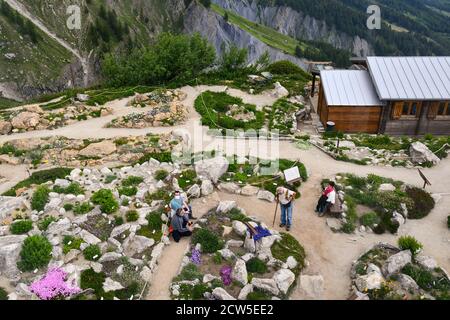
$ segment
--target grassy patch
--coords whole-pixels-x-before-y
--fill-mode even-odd
[[[275,242],[271,249],[273,257],[286,263],[288,257],[292,255],[298,263],[296,267],[292,270],[297,277],[305,266],[305,262],[306,254],[304,249],[300,243],[291,235],[286,233],[282,233],[281,236],[282,237],[281,241]]]
[[[11,223],[10,229],[11,233],[16,235],[25,234],[29,232],[33,228],[33,224],[31,220],[19,220],[21,221],[17,221],[12,224]]]
[[[73,249],[80,250],[80,247],[83,242],[84,241],[80,238],[78,238],[71,236],[64,236],[63,243],[63,253],[66,254],[71,250]]]

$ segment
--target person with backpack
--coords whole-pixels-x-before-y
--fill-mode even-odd
[[[280,203],[281,211],[281,219],[280,228],[285,227],[289,232],[292,225],[292,221],[293,203],[296,196],[296,192],[290,190],[284,187],[278,187],[276,191],[276,200]]]
[[[192,235],[193,228],[192,226],[192,222],[189,221],[188,213],[183,208],[179,208],[174,215],[171,220],[172,238],[173,236],[174,241],[178,243],[182,237],[188,237]]]

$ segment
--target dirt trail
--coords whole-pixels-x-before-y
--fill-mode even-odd
[[[179,243],[175,243],[171,238],[171,244],[165,247],[161,258],[158,264],[158,269],[153,277],[154,281],[149,288],[149,293],[146,298],[146,300],[169,300],[170,296],[169,287],[173,278],[177,275],[183,258],[190,243],[190,239],[184,237]],[[195,217],[200,218],[218,205],[219,199],[217,193],[215,193],[204,199],[194,199],[191,203]]]
[[[84,85],[87,86],[89,77],[89,65],[88,61],[78,50],[74,48],[66,41],[60,38],[54,33],[47,28],[39,19],[34,16],[27,10],[23,4],[16,0],[5,0],[9,5],[21,15],[30,21],[43,32],[53,39],[70,52],[79,60],[81,64],[83,69],[84,81]]]

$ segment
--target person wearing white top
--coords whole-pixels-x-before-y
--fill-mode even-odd
[[[280,227],[286,226],[286,230],[289,232],[292,224],[292,220],[293,204],[296,194],[296,192],[290,190],[284,187],[278,187],[276,191],[276,196],[277,200],[280,204],[281,210],[281,220]]]
[[[326,196],[327,196],[326,204],[322,211],[320,213],[319,211],[319,216],[323,216],[325,213],[329,211],[330,207],[334,205],[336,201],[336,194],[335,187],[335,183],[331,181],[329,184],[329,187],[331,187],[328,192]]]

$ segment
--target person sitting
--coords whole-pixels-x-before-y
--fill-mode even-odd
[[[169,205],[172,211],[171,212],[171,216],[173,217],[177,211],[178,209],[182,208],[186,211],[188,212],[189,218],[189,219],[193,220],[197,219],[193,216],[192,212],[192,208],[188,203],[186,199],[182,196],[180,191],[176,190],[175,193],[174,197],[171,201]]]
[[[172,235],[173,239],[178,243],[182,237],[188,237],[192,235],[193,228],[192,226],[192,222],[189,221],[188,215],[186,211],[181,208],[179,208],[176,212],[176,214],[172,217],[171,222],[172,230],[173,228]]]
[[[327,197],[325,205],[321,208],[321,211],[319,211],[319,216],[322,217],[325,213],[329,211],[331,207],[335,204],[336,200],[335,182],[331,181],[330,180],[329,185],[327,188],[332,187],[328,190],[332,190],[327,193]]]
[[[319,213],[323,212],[325,209],[327,204],[328,194],[333,191],[333,188],[329,183],[326,188],[323,188],[323,191],[320,198],[319,198],[315,211]]]

